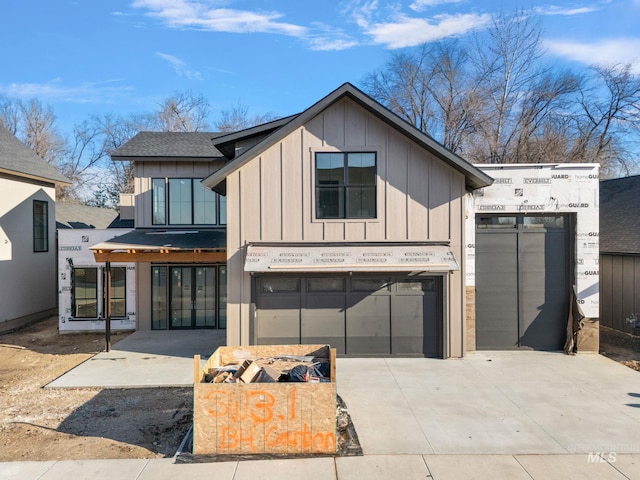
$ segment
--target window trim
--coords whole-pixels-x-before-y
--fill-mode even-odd
[[[43,253],[49,251],[49,202],[42,200],[33,200],[32,210],[33,242],[33,253]],[[43,207],[41,213],[36,211],[38,207]],[[38,221],[42,223],[42,225],[37,225]],[[43,216],[40,218],[40,214]],[[40,234],[44,234],[41,237]]]
[[[382,168],[381,160],[382,158],[382,147],[376,146],[333,146],[327,147],[311,148],[309,162],[311,177],[311,189],[312,193],[311,204],[311,223],[377,223],[381,222],[380,213],[382,202],[383,187]],[[370,186],[375,189],[375,213],[373,217],[346,217],[347,208],[345,200],[345,217],[340,218],[336,217],[326,218],[318,217],[317,213],[317,187],[316,153],[338,153],[345,154],[371,153],[375,155],[376,169],[376,178],[375,185]],[[344,185],[343,188],[349,187]]]

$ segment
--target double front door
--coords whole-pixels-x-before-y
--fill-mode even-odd
[[[153,308],[153,329],[166,329],[168,324],[168,329],[213,328],[226,328],[226,265],[204,265],[202,266],[156,266],[152,267],[153,282],[152,286]],[[163,298],[168,298],[169,302],[163,302]]]
[[[215,267],[210,266],[194,267],[171,267],[171,283],[170,287],[171,295],[171,323],[170,328],[195,328],[214,327],[216,322],[216,304],[215,300],[216,286],[216,276]]]

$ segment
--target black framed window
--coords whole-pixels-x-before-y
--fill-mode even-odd
[[[48,207],[48,201],[33,200],[33,248],[34,252],[48,252],[49,248],[49,230]]]
[[[73,302],[73,316],[76,318],[97,318],[98,314],[98,269],[94,267],[77,267],[73,269],[73,282],[72,286]]]
[[[166,188],[165,179],[152,179],[152,194],[153,198],[152,203],[153,207],[152,218],[152,223],[155,225],[162,225],[166,224]]]
[[[343,218],[376,218],[376,184],[377,180],[376,161],[376,153],[370,152],[318,152],[315,156],[316,202],[316,217],[320,219]]]
[[[199,179],[185,178],[153,178],[152,183],[152,225],[226,225],[226,199],[203,186]]]
[[[110,311],[111,317],[126,317],[126,267],[112,267],[110,269],[110,275],[111,279],[110,286]]]

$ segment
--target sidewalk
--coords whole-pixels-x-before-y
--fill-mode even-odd
[[[110,460],[0,463],[0,480],[66,480],[73,479],[102,480],[198,480],[202,479],[249,480],[275,479],[282,480],[356,480],[399,479],[468,480],[472,479],[503,480],[607,479],[640,479],[640,454],[607,454],[600,456],[585,454],[569,455],[367,455],[359,457],[317,458],[188,464],[175,464],[173,459],[133,460]]]

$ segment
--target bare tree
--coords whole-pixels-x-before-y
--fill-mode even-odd
[[[190,91],[185,92],[177,92],[164,100],[160,105],[159,111],[151,113],[147,115],[149,129],[154,131],[177,132],[192,132],[205,131],[209,129],[208,118],[210,114],[210,108],[208,100],[202,95],[195,95]]]
[[[28,146],[39,156],[52,165],[57,165],[60,161],[61,156],[64,154],[65,146],[64,140],[57,132],[55,123],[56,119],[51,106],[44,106],[36,99],[32,99],[26,102],[18,101],[18,107],[20,111],[22,126],[22,140]]]
[[[640,146],[640,75],[633,74],[632,65],[618,64],[609,66],[594,66],[591,70],[592,75],[580,91],[578,102],[578,111],[575,117],[576,129],[576,138],[571,154],[574,160],[596,162],[602,163],[604,176],[618,173],[629,174],[632,152]]]
[[[367,92],[398,115],[441,142],[447,149],[460,153],[469,135],[475,131],[475,123],[481,104],[478,95],[478,85],[469,71],[470,63],[467,51],[458,41],[444,41],[423,45],[412,52],[406,51],[394,54],[382,68],[366,76],[362,83]]]
[[[6,97],[0,97],[0,125],[9,130],[12,134],[17,135],[20,118],[20,112],[16,101]]]
[[[518,138],[518,127],[519,107],[524,97],[545,73],[539,66],[539,61],[543,53],[539,19],[519,11],[514,14],[502,13],[493,18],[493,22],[487,31],[476,35],[474,43],[474,58],[484,103],[484,111],[481,119],[477,124],[477,131],[486,144],[487,156],[484,160],[490,163],[504,163],[510,161],[510,151],[512,144]]]
[[[227,133],[233,132],[241,130],[270,121],[274,119],[274,115],[270,113],[259,115],[251,115],[248,106],[241,104],[239,101],[237,104],[229,109],[222,110],[219,119],[215,122],[215,127],[218,132]]]
[[[415,126],[424,133],[430,134],[434,116],[432,100],[428,86],[431,81],[432,72],[429,61],[432,51],[425,45],[413,52],[405,51],[393,54],[390,59],[382,68],[367,75],[362,81],[363,87],[370,95],[382,103],[395,113]]]
[[[514,139],[510,147],[508,159],[510,163],[519,163],[562,162],[566,161],[567,148],[570,144],[570,137],[566,137],[567,129],[565,112],[571,108],[571,96],[580,89],[581,79],[569,72],[558,73],[546,72],[523,94],[517,109],[518,115],[514,124]]]

